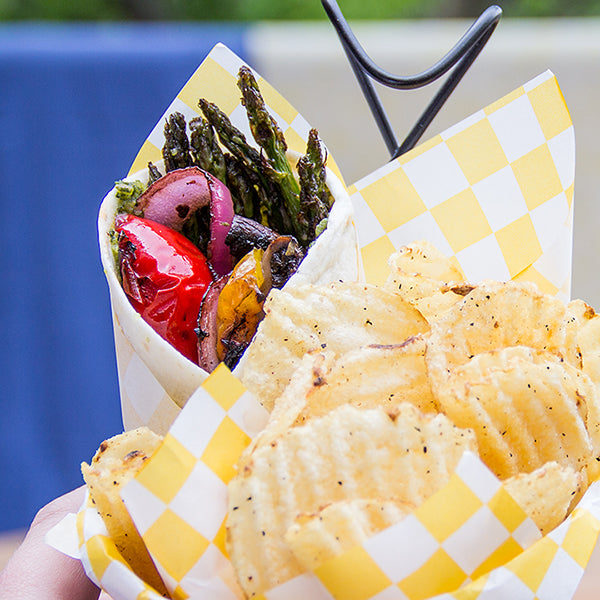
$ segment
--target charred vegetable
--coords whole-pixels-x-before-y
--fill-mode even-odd
[[[300,158],[297,167],[301,186],[300,203],[303,208],[304,226],[307,232],[309,241],[313,241],[323,230],[326,226],[327,219],[333,202],[333,198],[325,184],[326,174],[325,161],[321,152],[320,144],[316,130],[312,129],[309,133],[306,154]]]
[[[122,214],[117,217],[115,226],[119,241],[120,256],[119,265],[124,290],[135,309],[154,330],[191,361],[198,363],[196,328],[198,312],[207,289],[213,279],[205,257],[188,239],[174,230],[152,221],[131,215]]]
[[[166,170],[171,171],[189,166],[189,140],[187,134],[185,117],[180,113],[174,112],[168,119],[164,127],[165,142],[162,152]]]
[[[204,207],[208,207],[210,213],[208,239],[205,251],[212,267],[218,275],[223,275],[231,271],[233,265],[231,255],[225,241],[234,216],[232,203],[229,191],[219,180],[197,167],[188,167],[169,172],[153,184],[138,198],[137,207],[145,217],[181,232],[189,221]]]
[[[149,163],[149,184],[147,188],[138,182],[116,184],[119,203],[115,229],[123,287],[133,305],[155,330],[186,356],[208,371],[212,371],[220,361],[233,368],[251,340],[263,315],[263,301],[273,287],[282,287],[297,269],[311,243],[324,227],[333,200],[325,184],[325,159],[316,130],[310,131],[306,154],[299,159],[297,177],[287,157],[287,145],[281,130],[267,110],[252,72],[243,66],[239,74],[238,83],[254,140],[261,150],[255,149],[217,106],[201,98],[199,105],[203,115],[187,122],[181,113],[171,114],[164,125],[165,142],[162,152],[166,174]],[[197,276],[202,283],[187,292],[187,276],[194,280]],[[184,275],[184,264],[192,274]]]
[[[281,130],[266,109],[263,99],[250,69],[242,67],[239,74],[238,85],[242,94],[242,99],[247,113],[251,131],[255,140],[264,151],[270,162],[270,166],[273,170],[280,196],[283,201],[283,208],[287,212],[292,228],[288,233],[292,233],[304,243],[304,233],[298,220],[301,215],[300,206],[300,187],[294,176],[289,162],[286,155],[287,145]]]

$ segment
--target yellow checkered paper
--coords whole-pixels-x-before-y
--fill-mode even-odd
[[[227,511],[227,484],[235,474],[234,467],[244,449],[266,424],[268,413],[225,366],[221,364],[192,396],[171,427],[162,444],[142,471],[122,492],[122,497],[169,591],[176,599],[209,593],[211,598],[233,599],[240,596],[232,568],[226,556],[224,523]]]
[[[595,482],[588,490],[576,509],[563,524],[508,562],[454,593],[441,596],[444,600],[467,600],[504,598],[530,600],[544,600],[569,599],[573,597],[597,541],[600,525],[600,482]]]
[[[265,600],[292,600],[299,597],[320,600],[422,600],[436,598],[460,600],[508,598],[568,600],[577,586],[594,547],[600,527],[600,483],[593,484],[569,519],[543,539],[536,527],[479,458],[466,452],[447,484],[403,520],[348,551],[263,594]],[[243,450],[263,428],[269,415],[226,367],[221,365],[190,399],[173,424],[164,441],[136,478],[123,489],[122,496],[172,597],[226,600],[242,598],[225,546],[225,520],[228,507],[227,484],[235,473],[234,466]],[[97,513],[91,507],[79,513],[78,522],[82,559],[93,579],[117,600],[152,599],[159,596],[131,572],[113,545]]]
[[[536,281],[543,291],[568,299],[570,294],[574,171],[574,134],[571,120],[556,79],[551,72],[547,71],[505,97],[360,180],[350,188],[358,225],[359,242],[368,281],[379,283],[385,278],[387,257],[402,245],[420,239],[427,239],[448,256],[455,256],[469,281],[523,279]]]
[[[163,597],[150,586],[137,577],[122,557],[112,541],[100,516],[88,497],[84,506],[77,515],[77,530],[80,558],[88,576],[97,586],[109,592],[113,600],[162,600]]]

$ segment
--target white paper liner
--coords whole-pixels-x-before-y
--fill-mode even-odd
[[[413,600],[432,597],[493,599],[497,598],[546,597],[561,600],[570,598],[583,573],[600,529],[600,483],[593,483],[569,518],[543,539],[533,523],[503,489],[499,481],[475,455],[466,452],[447,484],[405,519],[331,561],[263,594],[269,600],[290,600],[309,597],[319,600],[359,598]],[[240,431],[250,439],[260,432],[268,416],[257,401],[223,368],[212,376],[212,384],[198,390],[179,414],[163,445],[164,454],[155,456],[142,473],[123,489],[122,497],[150,551],[165,583],[174,597],[205,598],[209,591],[211,599],[230,600],[241,597],[229,562],[224,552],[222,533],[228,505],[224,465],[213,463],[207,450],[218,437],[222,447],[236,446]],[[129,600],[137,596],[123,590],[137,590],[141,582],[123,567],[96,573],[101,560],[89,561],[89,548],[98,551],[98,536],[105,535],[105,528],[94,509],[87,509],[81,518],[80,533],[82,559],[90,575],[112,596]],[[442,594],[422,592],[437,590],[448,590]],[[178,473],[177,477],[164,477],[166,473]],[[176,531],[170,529],[176,519]],[[525,589],[531,596],[521,596]]]

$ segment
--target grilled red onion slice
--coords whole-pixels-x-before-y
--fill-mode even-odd
[[[149,186],[138,200],[138,204],[145,218],[155,221],[179,231],[198,209],[208,205],[210,212],[210,240],[208,244],[208,259],[216,275],[224,275],[232,271],[233,261],[229,249],[224,241],[233,220],[234,212],[231,196],[227,187],[220,181],[198,167],[188,167],[169,172]]]
[[[208,246],[208,258],[210,263],[217,275],[225,275],[231,272],[233,265],[233,260],[228,246],[225,242],[228,233],[233,221],[234,215],[234,211],[233,204],[229,190],[222,182],[211,175],[206,173],[211,200],[210,207],[210,240]]]
[[[198,324],[199,328],[198,333],[198,358],[200,367],[210,373],[217,367],[220,361],[217,355],[217,312],[219,296],[229,277],[226,275],[214,280],[206,292],[201,305]]]

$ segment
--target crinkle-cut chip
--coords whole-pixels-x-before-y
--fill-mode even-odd
[[[439,412],[430,387],[424,360],[425,340],[423,334],[408,338],[403,344],[391,345],[372,345],[353,350],[337,357],[333,353],[324,351],[308,353],[302,358],[298,367],[293,373],[289,384],[275,401],[266,426],[250,445],[257,446],[295,426],[302,424],[309,418],[323,415],[341,405],[350,404],[362,409],[379,407],[389,410],[402,403],[409,402],[424,412]]]
[[[481,458],[501,480],[521,472],[530,472],[550,461],[555,461],[564,466],[571,466],[576,470],[597,469],[592,439],[586,427],[588,407],[597,403],[596,391],[586,375],[547,352],[541,352],[525,347],[513,347],[477,355],[469,362],[453,370],[445,386],[440,387],[437,397],[441,411],[460,427],[471,427],[476,434]]]
[[[238,469],[242,469],[245,464],[245,459],[250,458],[254,449],[269,444],[275,439],[300,422],[300,415],[305,410],[310,392],[315,386],[319,386],[325,374],[334,360],[334,354],[326,352],[315,352],[307,354],[302,358],[298,367],[292,375],[290,382],[286,387],[281,395],[276,399],[265,428],[252,440],[245,453],[239,458]]]
[[[473,285],[464,285],[445,285],[431,295],[419,298],[414,300],[413,304],[423,315],[430,324],[437,320],[454,305],[473,289]]]
[[[600,389],[600,317],[593,308],[581,300],[574,300],[568,304],[567,308],[569,313],[570,318],[568,322],[568,326],[573,332],[579,355],[582,369]]]
[[[331,503],[315,513],[298,515],[286,533],[285,538],[295,557],[304,570],[313,570],[326,561],[362,543],[372,536],[397,523],[413,511],[415,507],[409,503],[363,499],[357,500],[345,500]]]
[[[586,321],[577,332],[577,342],[582,361],[582,372],[589,377],[597,392],[597,401],[593,404],[588,402],[587,427],[594,444],[595,451],[595,455],[600,457],[600,316],[596,314]],[[600,474],[600,462],[598,464],[599,476]]]
[[[82,463],[81,470],[92,500],[104,522],[110,537],[125,560],[136,574],[162,594],[167,594],[166,589],[142,540],[120,496],[120,491],[142,468],[146,461],[161,444],[163,439],[145,426],[119,434],[102,442],[90,464]]]
[[[337,355],[359,347],[371,344],[391,344],[400,343],[409,337],[428,330],[429,326],[421,314],[397,294],[369,284],[344,282],[323,286],[302,285],[286,290],[272,290],[264,306],[266,315],[259,327],[256,336],[247,351],[241,375],[242,382],[263,404],[268,410],[272,409],[274,401],[287,385],[302,356],[311,351],[327,349]]]
[[[303,410],[299,413],[298,424],[316,416],[322,416],[337,406],[348,404],[364,409],[380,407],[389,410],[404,402],[409,402],[424,412],[437,412],[437,407],[430,386],[424,359],[425,341],[422,336],[415,336],[398,345],[385,345],[367,346],[339,356],[328,369],[317,371],[312,386],[307,388],[308,392]]]
[[[298,515],[314,513],[327,503],[364,498],[391,499],[418,505],[446,483],[465,450],[477,451],[472,431],[457,428],[443,415],[425,415],[409,404],[403,404],[391,416],[382,409],[361,410],[348,405],[342,406],[321,417],[309,420],[305,425],[294,427],[268,444],[254,449],[242,462],[244,466],[229,484],[229,507],[227,523],[227,550],[246,596],[259,594],[303,572],[303,567],[295,558],[284,537]]]
[[[524,511],[534,522],[543,535],[547,534],[560,524],[568,515],[572,507],[578,500],[582,492],[583,484],[581,475],[572,468],[563,466],[553,461],[545,464],[531,473],[521,473],[506,480],[503,484],[507,492],[514,498]]]
[[[417,308],[430,324],[438,319],[451,307],[462,299],[474,286],[463,284],[449,284],[428,279],[418,275],[408,275],[396,274],[392,280],[388,280],[384,287],[396,292]]]
[[[567,315],[569,323],[574,327],[575,332],[589,322],[598,316],[594,308],[581,299],[577,299],[570,301],[567,305]]]
[[[391,256],[388,262],[390,273],[383,287],[398,293],[417,308],[429,322],[435,320],[464,295],[464,276],[456,264],[440,252],[431,243],[422,241],[405,246]]]
[[[487,281],[480,284],[432,324],[426,354],[426,359],[435,394],[439,385],[443,386],[450,370],[467,362],[475,355],[512,346],[526,346],[539,350],[545,350],[565,359],[574,356],[575,350],[569,347],[566,331],[567,314],[565,305],[557,298],[541,293],[533,283],[506,282],[506,283]]]
[[[444,282],[461,282],[465,280],[462,272],[457,264],[438,250],[434,245],[427,241],[421,240],[403,246],[389,257],[388,261],[391,277],[397,272],[422,276],[434,280]]]
[[[569,361],[581,369],[583,365],[581,353],[577,339],[580,328],[588,321],[589,315],[595,315],[594,310],[582,300],[573,300],[567,304],[567,313],[566,332],[567,338],[574,348],[575,354],[574,360]]]

